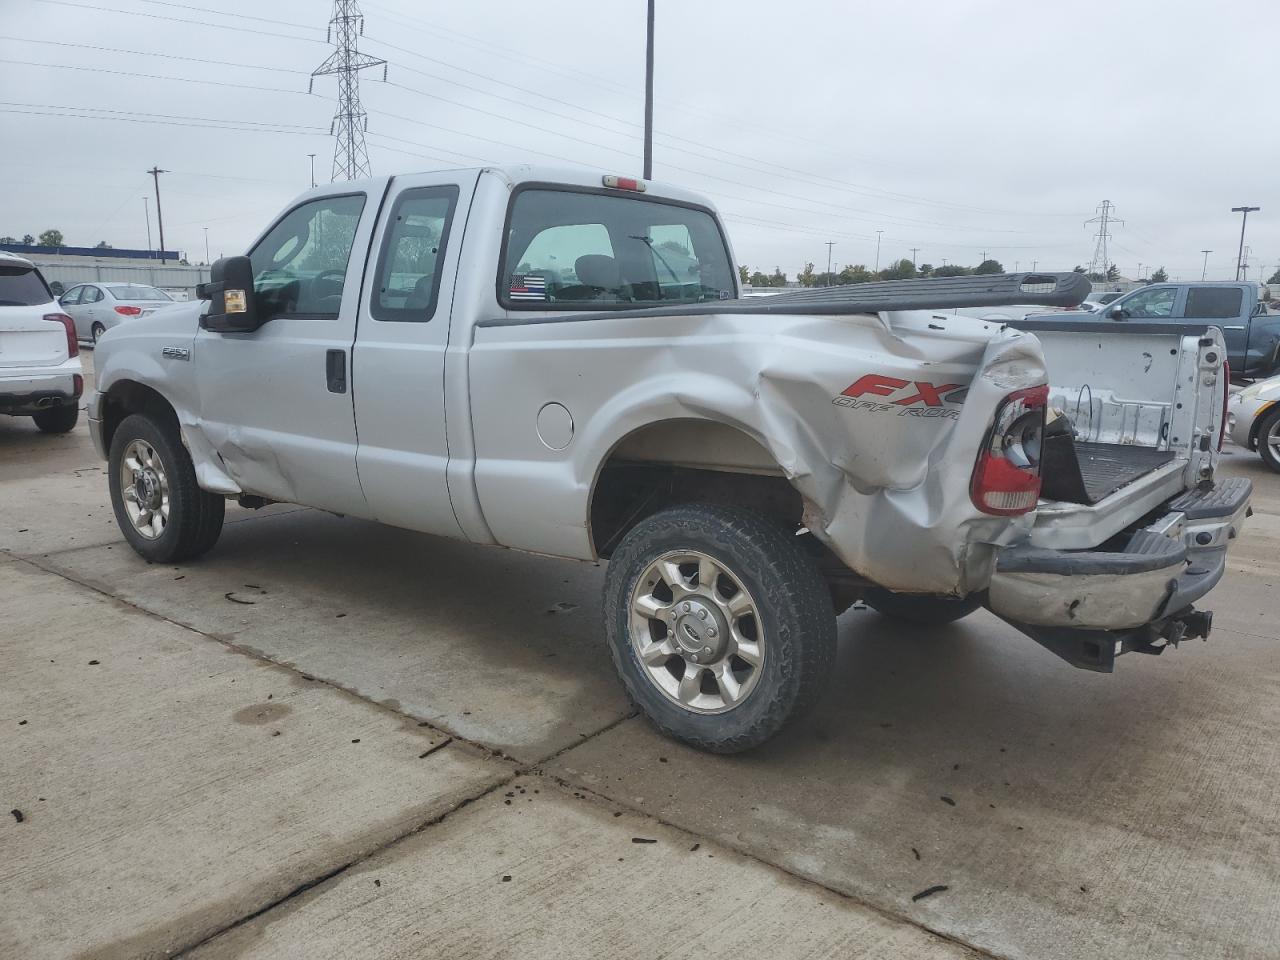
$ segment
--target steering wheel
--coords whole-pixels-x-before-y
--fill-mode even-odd
[[[311,281],[312,298],[316,300],[330,296],[340,296],[344,287],[345,277],[345,270],[330,269],[321,271]],[[321,286],[325,284],[331,286],[333,290],[326,290]]]

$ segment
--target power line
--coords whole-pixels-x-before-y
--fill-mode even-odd
[[[49,45],[135,56],[146,56],[200,64],[252,69],[306,76],[308,72],[289,68],[198,58],[190,56],[119,48],[89,44],[0,35],[0,40]]]
[[[314,96],[306,91],[266,87],[257,85],[239,84],[223,81],[147,74],[130,71],[124,71],[101,67],[93,67],[74,64],[49,64],[0,58],[0,63],[54,69],[63,69],[101,73],[145,79],[208,85],[265,92],[284,93],[305,96]]]
[[[110,111],[110,116],[100,116],[89,113],[57,113],[46,110],[34,110],[0,107],[0,113],[37,116],[49,118],[104,120],[115,122],[145,123],[216,130],[238,130],[248,132],[286,134],[309,136],[323,135],[326,131],[322,128],[285,129],[262,125],[246,126],[241,122],[234,123],[210,118],[175,118],[168,115],[120,116],[118,111]],[[88,110],[93,108],[60,108],[66,110]]]
[[[139,11],[134,11],[94,4],[74,3],[69,0],[33,0],[33,2],[52,4],[78,9],[141,17],[151,20],[163,20],[218,29],[222,29],[311,43],[325,43],[317,39],[259,30],[241,26],[200,21]]]

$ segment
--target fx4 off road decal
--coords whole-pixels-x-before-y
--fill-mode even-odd
[[[967,393],[967,384],[913,381],[877,374],[868,374],[859,378],[832,400],[833,404],[854,410],[926,418],[958,419],[960,407]]]

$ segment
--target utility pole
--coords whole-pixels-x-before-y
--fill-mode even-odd
[[[206,252],[206,266],[210,263],[209,247],[208,240],[208,226],[203,227]]]
[[[832,286],[832,249],[835,242],[829,241],[825,243],[828,247],[827,285],[828,286]]]
[[[315,158],[318,154],[312,153],[308,154],[310,161],[310,169],[311,173],[310,178],[310,185],[313,190],[316,186],[315,173]]]
[[[1141,280],[1143,275],[1143,265],[1140,261],[1138,265],[1137,275],[1135,279]]]
[[[159,168],[157,166],[146,172],[153,176],[155,183],[155,195],[157,203],[157,215],[159,232],[160,252],[160,256],[162,263],[166,262],[165,244],[163,230],[163,224],[160,195],[158,178],[160,174],[168,172]]]
[[[920,248],[910,248],[913,255],[911,260],[914,268],[917,264],[917,256]]]
[[[1033,272],[1037,270],[1038,264],[1038,260],[1033,260],[1032,269]]]
[[[358,179],[372,175],[364,135],[368,127],[367,115],[361,104],[359,89],[359,74],[361,70],[382,65],[386,81],[387,62],[357,50],[359,36],[363,34],[364,20],[357,0],[335,0],[326,41],[334,44],[336,50],[311,74],[310,93],[316,76],[338,75],[339,94],[330,132],[335,138],[335,149],[331,181]]]
[[[1098,215],[1084,222],[1086,226],[1095,223],[1099,225],[1094,252],[1087,273],[1091,275],[1105,275],[1110,263],[1109,254],[1107,244],[1110,238],[1109,226],[1114,223],[1121,223],[1125,222],[1114,217],[1115,206],[1108,200],[1103,200],[1098,207]]]
[[[1207,276],[1207,263],[1208,255],[1214,251],[1206,249],[1201,251],[1204,256],[1204,260],[1202,270],[1202,281],[1206,280]]]
[[[643,162],[643,179],[648,180],[652,178],[653,95],[654,51],[655,0],[647,0],[647,30],[644,129]]]
[[[875,270],[877,273],[879,269],[880,255],[881,236],[884,231],[882,230],[876,230],[877,237],[876,246]]]
[[[1019,272],[1020,262],[1021,261],[1015,261],[1015,273]]]
[[[149,256],[153,251],[151,233],[150,229],[149,208],[149,197],[143,195],[144,205],[144,216],[146,221],[147,243],[147,248]]]
[[[1236,278],[1237,281],[1241,280],[1241,275],[1244,257],[1244,246],[1245,228],[1247,221],[1247,217],[1250,212],[1255,212],[1260,211],[1260,207],[1242,206],[1232,208],[1232,212],[1238,212],[1242,214],[1242,221],[1239,250],[1238,254]]]

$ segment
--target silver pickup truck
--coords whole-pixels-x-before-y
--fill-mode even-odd
[[[833,666],[836,615],[858,600],[893,618],[942,625],[984,606],[1075,666],[1108,672],[1123,652],[1155,652],[1210,630],[1210,615],[1192,607],[1223,575],[1226,549],[1248,513],[1249,482],[1215,477],[1226,393],[1223,336],[1212,326],[1127,323],[1085,328],[1067,321],[1002,322],[955,315],[955,309],[1012,304],[1073,305],[1088,296],[1089,282],[1074,274],[1026,274],[860,285],[741,300],[731,249],[712,205],[692,192],[622,177],[528,167],[493,167],[332,184],[301,195],[242,256],[218,261],[199,298],[107,332],[97,350],[97,389],[88,402],[92,438],[109,465],[111,499],[124,538],[147,560],[172,563],[200,555],[217,542],[227,498],[251,506],[282,500],[443,536],[580,560],[607,558],[603,634],[629,696],[663,732],[705,749],[730,753],[760,744],[816,699]]]

